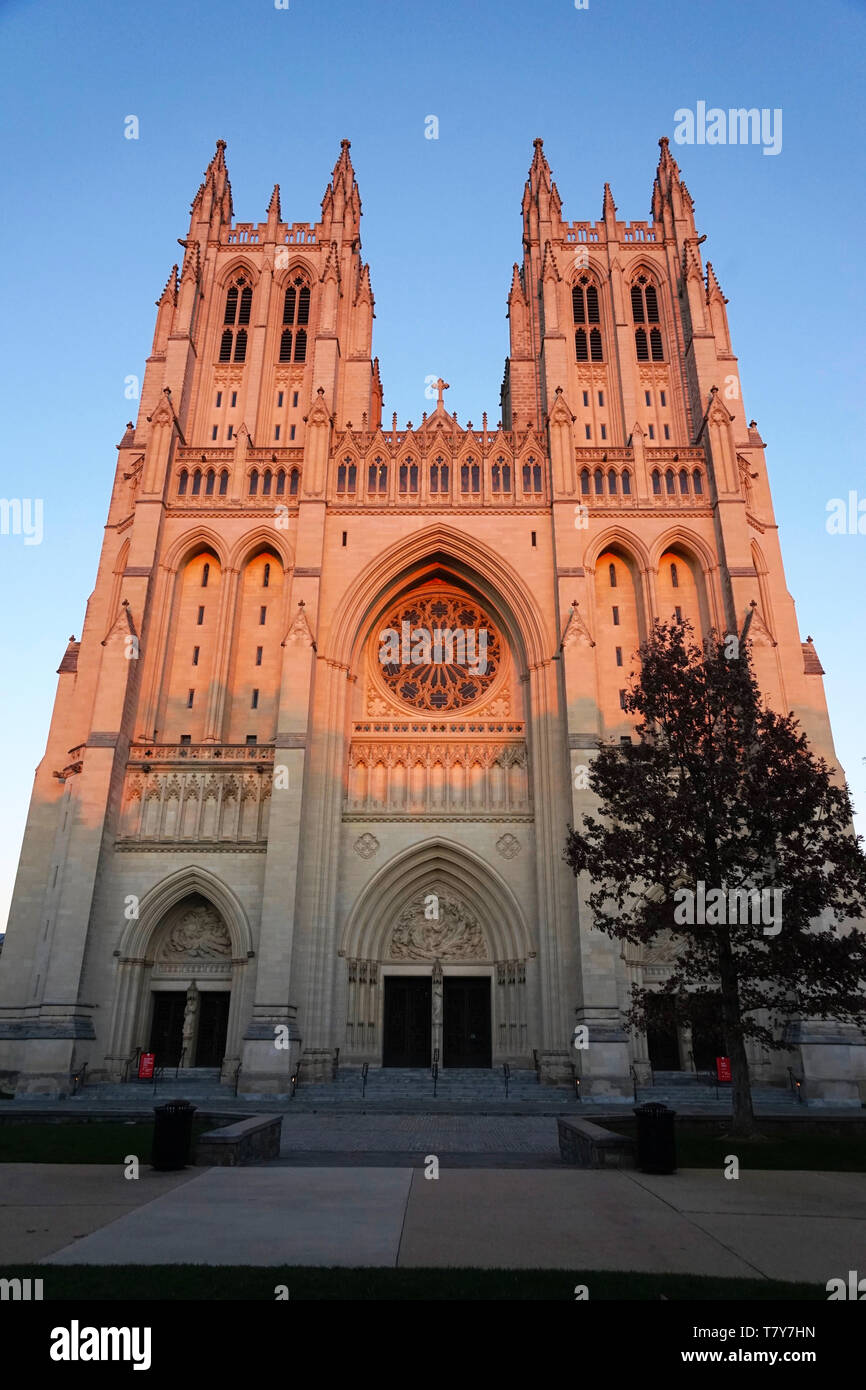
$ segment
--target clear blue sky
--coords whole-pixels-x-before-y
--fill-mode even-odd
[[[120,436],[136,406],[123,398],[125,377],[143,374],[159,294],[187,229],[189,205],[218,137],[226,139],[236,218],[263,219],[273,183],[281,183],[284,218],[314,222],[342,136],[350,139],[364,207],[362,234],[376,298],[374,349],[381,360],[386,412],[417,421],[425,408],[424,377],[441,372],[451,384],[448,406],[478,423],[485,407],[495,420],[507,339],[505,305],[512,264],[521,254],[520,200],[535,137],[542,134],[568,220],[598,218],[606,179],[624,219],[647,218],[659,135],[673,135],[676,109],[697,106],[783,108],[783,148],[775,158],[752,146],[673,146],[696,205],[698,224],[726,295],[748,412],[765,438],[788,578],[804,635],[811,633],[824,666],[838,752],[861,812],[866,808],[863,616],[866,536],[828,536],[826,502],[854,490],[864,499],[864,170],[862,104],[866,81],[866,4],[852,0],[651,4],[597,0],[579,12],[570,1],[293,0],[281,11],[269,0],[155,0],[129,6],[110,0],[0,0],[3,177],[2,496],[44,498],[43,544],[26,547],[21,536],[0,536],[3,785],[0,830],[0,924],[5,920],[35,766],[44,749],[59,663],[70,633],[79,634],[95,571]],[[122,138],[127,115],[139,116],[140,140]],[[439,116],[439,140],[424,139],[425,116]]]

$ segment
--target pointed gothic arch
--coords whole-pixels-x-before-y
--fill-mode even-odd
[[[465,846],[438,836],[399,852],[374,875],[352,905],[344,925],[339,949],[342,956],[371,960],[386,960],[390,936],[401,912],[418,894],[423,892],[451,894],[466,904],[481,928],[488,952],[484,958],[487,962],[525,959],[535,954],[536,946],[515,894],[491,865]]]
[[[394,544],[382,552],[353,581],[335,610],[335,619],[319,640],[320,651],[327,659],[354,670],[377,612],[399,595],[409,582],[417,582],[438,570],[449,575],[452,582],[475,591],[496,611],[521,674],[535,665],[550,660],[557,644],[530,589],[508,563],[482,541],[439,523]]]

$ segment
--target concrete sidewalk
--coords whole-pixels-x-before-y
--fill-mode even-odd
[[[43,1257],[45,1264],[148,1264],[171,1263],[408,1267],[439,1266],[636,1270],[821,1282],[862,1266],[866,1227],[866,1174],[746,1171],[734,1182],[711,1170],[686,1170],[666,1178],[625,1171],[449,1168],[443,1155],[438,1179],[425,1179],[422,1170],[396,1167],[286,1167],[192,1170],[180,1175],[144,1174],[138,1182],[125,1182],[115,1169],[64,1167],[62,1175],[35,1164],[5,1187],[0,1234],[0,1264]],[[44,1208],[39,1220],[52,1231],[26,1252],[21,1238],[22,1212],[35,1206]],[[7,1174],[28,1165],[3,1165]]]

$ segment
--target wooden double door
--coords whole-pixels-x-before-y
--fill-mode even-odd
[[[443,982],[443,1031],[441,1063],[446,1067],[489,1068],[492,1060],[490,979],[486,977],[445,975]],[[404,976],[385,976],[384,984],[383,1067],[430,1067],[432,1060],[432,981],[430,977]]]
[[[184,1057],[184,1066],[219,1067],[225,1055],[230,997],[230,990],[202,991],[199,997],[199,1006],[193,1058]],[[153,1010],[149,1050],[154,1052],[157,1066],[176,1067],[180,1062],[183,1043],[183,1024],[187,993],[183,991],[156,991],[153,996]]]

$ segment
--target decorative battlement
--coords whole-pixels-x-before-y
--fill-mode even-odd
[[[280,224],[277,230],[277,242],[286,245],[313,245],[318,244],[319,225],[301,223]],[[268,223],[238,223],[227,231],[225,244],[229,246],[250,245],[257,245],[267,241]]]

